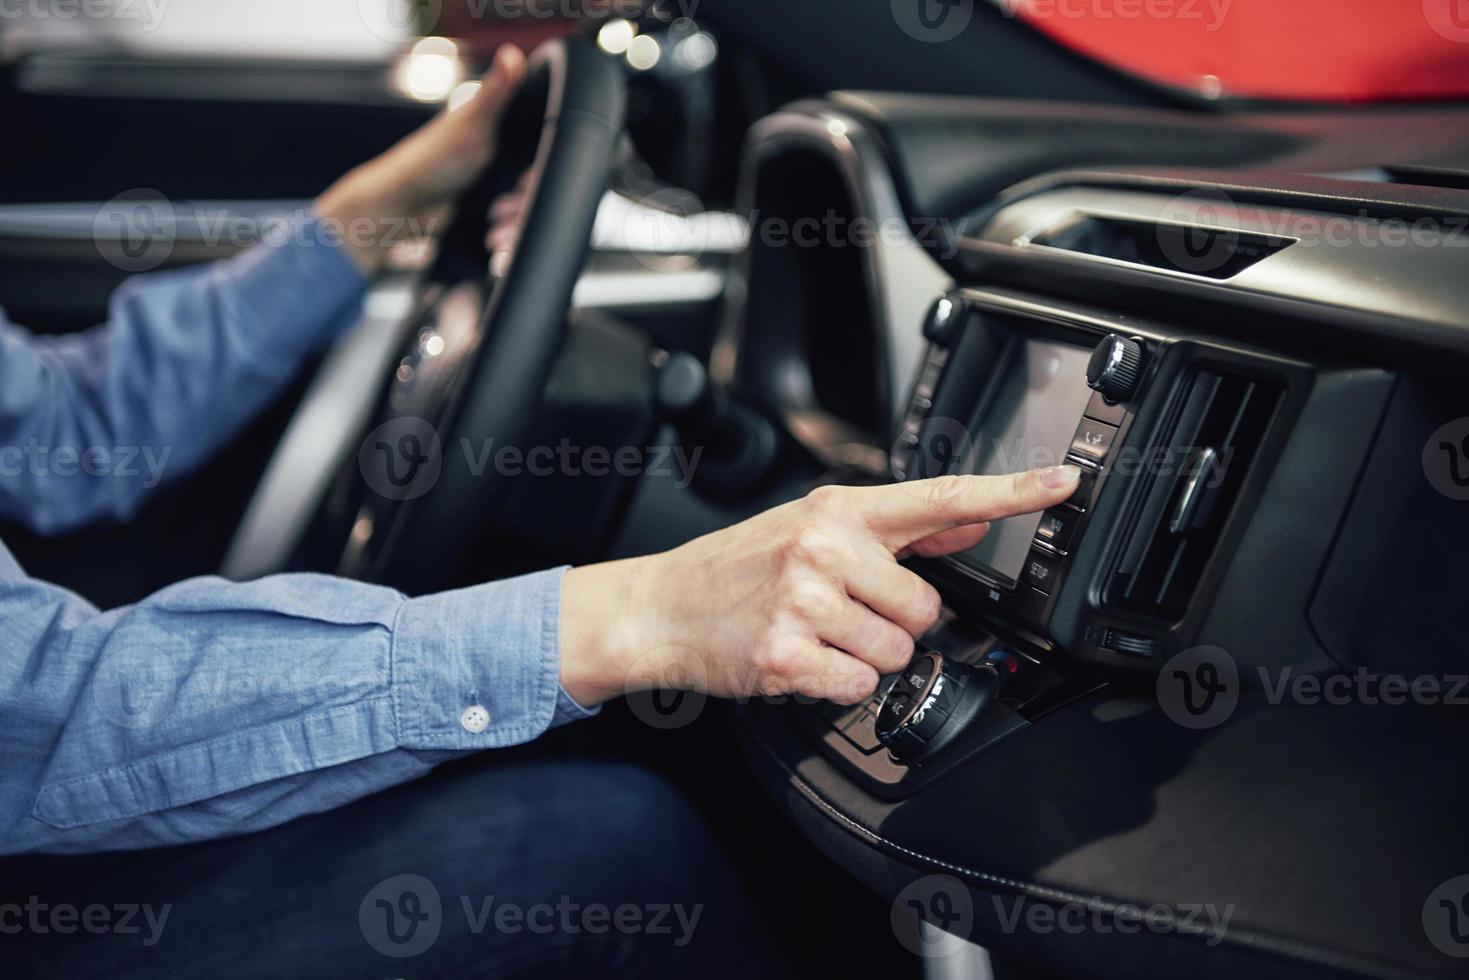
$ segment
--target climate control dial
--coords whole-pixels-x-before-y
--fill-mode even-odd
[[[1014,655],[1001,652],[990,653],[977,667],[950,660],[935,652],[928,652],[917,656],[892,684],[880,705],[875,723],[876,737],[898,761],[915,764],[929,758],[951,742],[967,725],[995,700],[1017,665]]]

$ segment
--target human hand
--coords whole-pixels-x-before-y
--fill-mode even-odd
[[[318,198],[314,208],[317,218],[332,223],[353,262],[367,275],[380,269],[391,246],[400,240],[404,226],[427,233],[442,219],[448,206],[480,175],[495,153],[494,139],[499,119],[525,75],[525,57],[519,49],[506,43],[500,47],[475,96],[455,109],[448,109],[381,155],[349,172]]]
[[[649,686],[677,686],[725,697],[798,694],[850,705],[874,693],[880,675],[901,670],[913,656],[915,641],[936,623],[942,605],[936,589],[897,562],[908,555],[937,556],[967,549],[982,540],[990,521],[1043,509],[1066,500],[1076,488],[1079,471],[1071,465],[1006,476],[951,476],[879,487],[824,487],[807,496],[663,554],[571,570],[563,583],[561,622],[561,681],[570,696],[587,706]]]
[[[519,238],[528,203],[531,175],[529,171],[519,178],[513,191],[498,197],[493,201],[489,213],[489,229],[486,235],[486,248],[491,258],[490,270],[492,274],[499,276],[505,274]]]

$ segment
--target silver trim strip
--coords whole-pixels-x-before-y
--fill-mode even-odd
[[[726,278],[722,272],[703,267],[672,272],[647,271],[643,272],[588,272],[579,279],[573,291],[572,306],[578,309],[596,308],[608,310],[705,303],[717,300],[723,294]]]
[[[1233,202],[1224,193],[1117,189],[1080,185],[1044,191],[1004,206],[977,237],[962,239],[960,247],[972,251],[997,245],[1045,257],[1062,277],[1069,268],[1099,267],[1117,270],[1120,274],[1181,282],[1391,318],[1396,321],[1409,319],[1447,329],[1461,337],[1464,325],[1461,275],[1469,249],[1469,225],[1452,215],[1437,224],[1402,219],[1395,223],[1286,205]],[[1292,244],[1224,279],[1036,244],[1031,240],[1040,232],[1074,219],[1076,214],[1190,228],[1294,240]]]

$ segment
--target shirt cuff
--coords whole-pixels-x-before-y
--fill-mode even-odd
[[[357,312],[369,281],[352,261],[338,236],[311,213],[300,213],[268,222],[257,245],[217,267],[221,282],[246,336],[240,338],[247,349],[257,353],[263,360],[296,366],[302,357],[324,346],[356,319],[345,314]]]
[[[556,703],[556,707],[550,727],[554,728],[563,724],[596,716],[601,710],[601,704],[589,709],[583,706],[573,698],[558,683],[558,693]]]
[[[406,748],[468,750],[505,747],[530,741],[556,725],[597,714],[573,701],[559,685],[559,623],[561,586],[566,567],[540,573],[405,601],[395,622],[391,665],[394,710],[401,744]]]

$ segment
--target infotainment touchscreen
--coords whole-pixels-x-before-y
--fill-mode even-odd
[[[1040,339],[1018,338],[1010,347],[996,387],[974,428],[973,443],[960,471],[983,474],[1005,474],[1062,463],[1092,393],[1085,382],[1090,350]],[[958,560],[987,571],[1005,583],[1014,583],[1022,569],[1040,521],[1039,513],[997,521],[979,545],[955,556]]]

